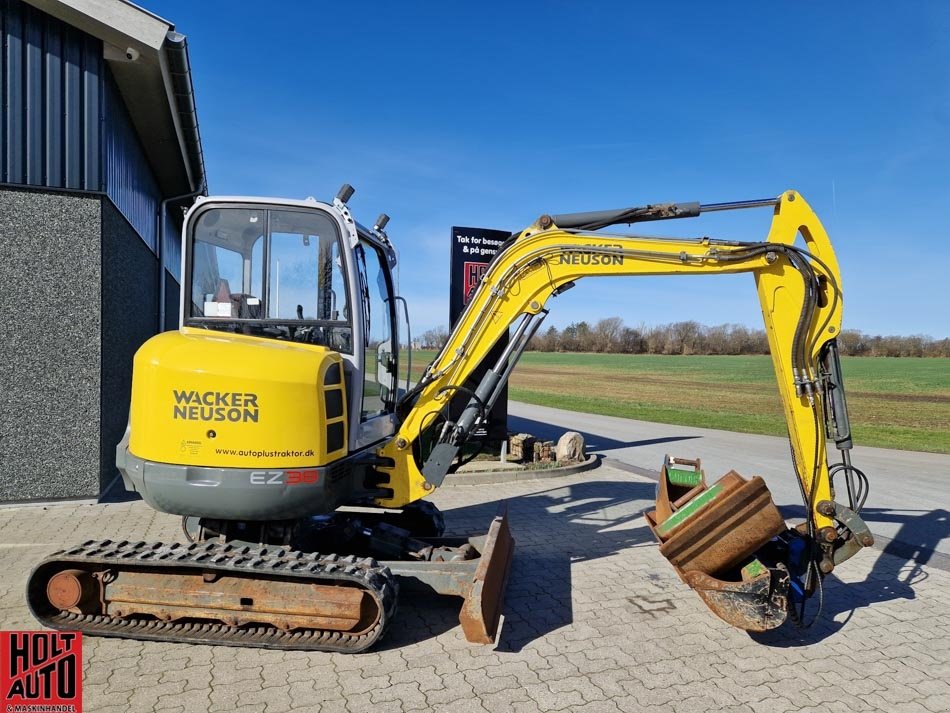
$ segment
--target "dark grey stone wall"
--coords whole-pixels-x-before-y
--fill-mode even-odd
[[[101,254],[100,249],[101,197],[0,188],[0,309],[5,319],[0,349],[3,378],[0,400],[0,500],[24,501],[98,496],[100,485],[100,416]]]
[[[135,351],[158,330],[158,263],[156,257],[109,199],[102,199],[102,367],[101,460],[99,468],[103,490],[118,474],[115,465],[115,446],[121,440],[127,424],[131,385],[132,364]]]

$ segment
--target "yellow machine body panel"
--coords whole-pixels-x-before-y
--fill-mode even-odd
[[[160,463],[224,468],[311,467],[329,464],[347,454],[347,411],[341,354],[326,347],[185,327],[179,331],[162,333],[148,340],[135,354],[131,402],[129,452],[140,459]]]

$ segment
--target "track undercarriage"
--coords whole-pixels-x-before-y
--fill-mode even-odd
[[[39,621],[50,628],[76,630],[92,635],[194,643],[356,653],[368,649],[382,638],[395,613],[400,586],[464,598],[459,620],[469,641],[491,644],[496,633],[513,544],[504,511],[496,517],[484,537],[442,538],[442,515],[428,503],[400,513],[340,513],[282,528],[256,528],[255,534],[281,535],[287,543],[252,543],[227,537],[219,523],[198,529],[192,543],[90,541],[50,556],[35,568],[28,583],[28,604]],[[345,550],[347,555],[319,553]],[[412,531],[391,523],[412,526]]]

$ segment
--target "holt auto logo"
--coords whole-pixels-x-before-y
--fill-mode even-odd
[[[488,267],[488,263],[472,262],[464,262],[463,267],[464,272],[463,289],[463,304],[467,305],[473,296],[476,289]]]
[[[2,631],[0,638],[0,713],[82,713],[82,681],[81,634],[77,632],[24,632]]]

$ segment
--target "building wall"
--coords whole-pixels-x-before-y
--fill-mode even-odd
[[[101,128],[102,80],[104,67],[102,42],[18,0],[0,0],[0,91],[3,105],[0,111],[0,183],[7,183],[98,191],[102,189],[101,156]]]
[[[0,264],[3,270],[3,310],[12,321],[2,340],[4,363],[12,379],[0,402],[0,501],[95,496],[115,478],[114,449],[126,427],[133,352],[159,328],[159,279],[166,281],[166,327],[177,328],[180,261],[180,215],[165,217],[164,250],[159,250],[157,216],[163,196],[104,56],[102,42],[18,0],[0,0]],[[157,254],[164,252],[168,273],[159,274]]]
[[[110,69],[106,68],[103,86],[103,170],[105,181],[104,190],[152,251],[156,251],[158,242],[156,218],[162,198],[157,182],[145,157],[145,153],[124,103],[112,78]]]
[[[166,269],[178,282],[181,278],[182,244],[182,235],[181,231],[184,217],[184,210],[179,206],[172,206],[166,210],[164,221],[163,257]]]
[[[165,320],[163,329],[166,331],[177,330],[179,326],[179,310],[181,290],[180,284],[167,270],[165,273],[166,284],[165,301]]]
[[[103,491],[118,473],[115,467],[115,448],[126,429],[131,391],[132,362],[135,351],[149,338],[157,332],[158,312],[158,260],[145,244],[121,212],[107,199],[103,199],[101,249],[102,271],[102,324],[101,421],[100,480]]]
[[[103,54],[102,42],[18,0],[0,0],[0,183],[106,192],[151,250],[158,251],[156,218],[162,194]]]
[[[0,359],[5,373],[0,411],[0,500],[24,501],[98,496],[100,488],[100,392],[102,315],[100,286],[102,282],[100,243],[102,197],[0,188],[0,264],[3,270],[3,308],[5,323]]]
[[[133,355],[140,345],[158,331],[158,260],[108,197],[0,188],[0,262],[4,269],[4,311],[12,320],[2,345],[2,358],[9,376],[0,407],[0,501],[44,500],[98,496],[116,478],[115,449],[127,425]],[[177,303],[178,283],[166,273],[168,301]]]

